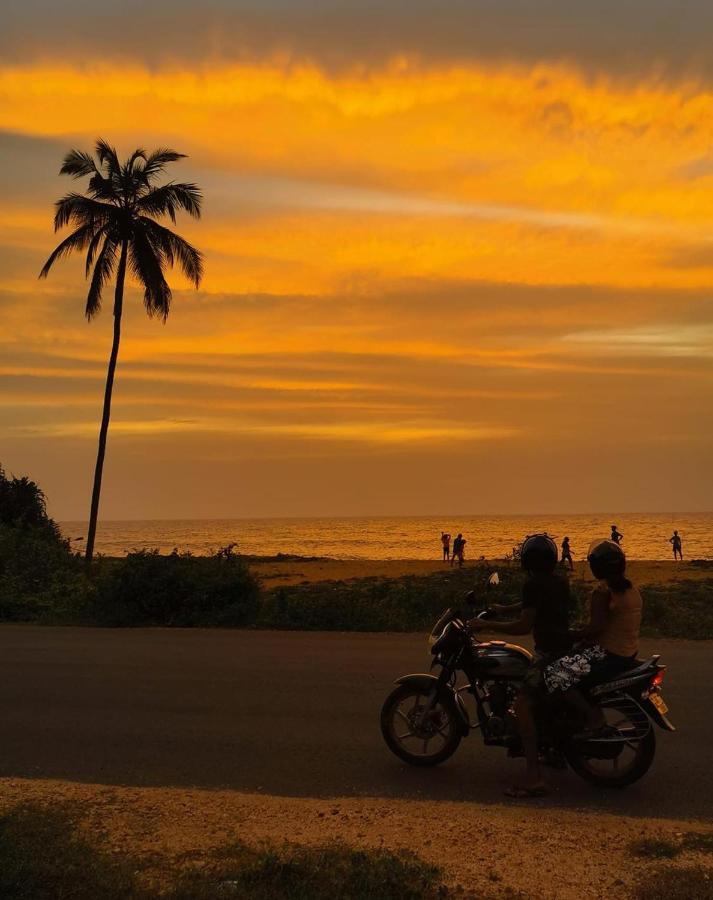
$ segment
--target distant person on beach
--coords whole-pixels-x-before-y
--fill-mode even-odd
[[[674,557],[674,560],[680,558],[681,562],[683,560],[682,549],[682,540],[677,530],[674,530],[673,535],[669,540],[672,545]]]
[[[450,548],[451,534],[443,532],[441,534],[441,540],[443,552],[443,560],[447,562],[450,558]]]
[[[452,566],[457,558],[459,567],[462,567],[464,559],[464,550],[466,542],[461,533],[459,533],[453,543],[453,550],[450,562]]]
[[[562,542],[561,547],[562,552],[561,557],[562,563],[568,563],[570,570],[574,569],[569,537],[565,536]]]
[[[611,525],[611,541],[618,545],[620,544],[624,536],[618,530],[616,525]]]

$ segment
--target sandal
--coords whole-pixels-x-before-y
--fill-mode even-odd
[[[540,785],[531,787],[521,786],[516,785],[509,788],[504,791],[505,795],[513,799],[524,799],[541,798],[547,796],[550,792],[548,788],[544,785]]]

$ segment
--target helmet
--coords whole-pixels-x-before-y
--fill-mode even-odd
[[[626,560],[624,552],[618,544],[610,540],[595,540],[589,547],[587,559],[594,577],[602,580],[623,575],[626,567]]]
[[[558,560],[557,548],[553,540],[546,534],[529,535],[521,546],[521,564],[523,569],[540,574],[549,574],[553,572]]]

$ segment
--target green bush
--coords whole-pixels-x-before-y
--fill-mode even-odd
[[[347,581],[327,581],[276,588],[265,595],[257,622],[259,627],[307,630],[382,631],[407,632],[429,630],[445,608],[462,606],[465,612],[468,608],[462,599],[466,591],[475,588],[481,607],[492,600],[504,604],[519,601],[523,575],[519,569],[505,568],[500,570],[500,588],[494,592],[488,591],[486,585],[491,568],[484,565],[459,569],[451,569],[425,576],[406,576],[396,579],[374,577]]]
[[[0,619],[7,621],[18,621],[58,619],[73,615],[84,604],[90,585],[80,562],[70,551],[68,543],[62,539],[57,525],[47,516],[45,498],[40,488],[27,478],[8,477],[0,466]]]
[[[115,626],[163,625],[168,626],[241,626],[253,624],[259,608],[259,586],[243,561],[228,547],[209,557],[194,557],[190,553],[162,555],[156,550],[138,550],[119,560],[100,560],[95,569],[95,593],[86,610],[86,617],[97,624]]]
[[[671,637],[704,640],[713,638],[713,578],[697,580],[686,579],[668,584],[647,586],[642,591],[644,602],[642,633],[647,636],[656,637]]]

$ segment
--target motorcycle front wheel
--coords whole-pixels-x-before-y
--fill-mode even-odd
[[[427,692],[414,686],[406,684],[395,689],[385,700],[381,713],[381,731],[387,746],[397,757],[414,766],[433,766],[443,762],[453,755],[461,741],[460,725],[455,703],[446,696],[439,698],[424,718],[423,712],[428,702]]]

